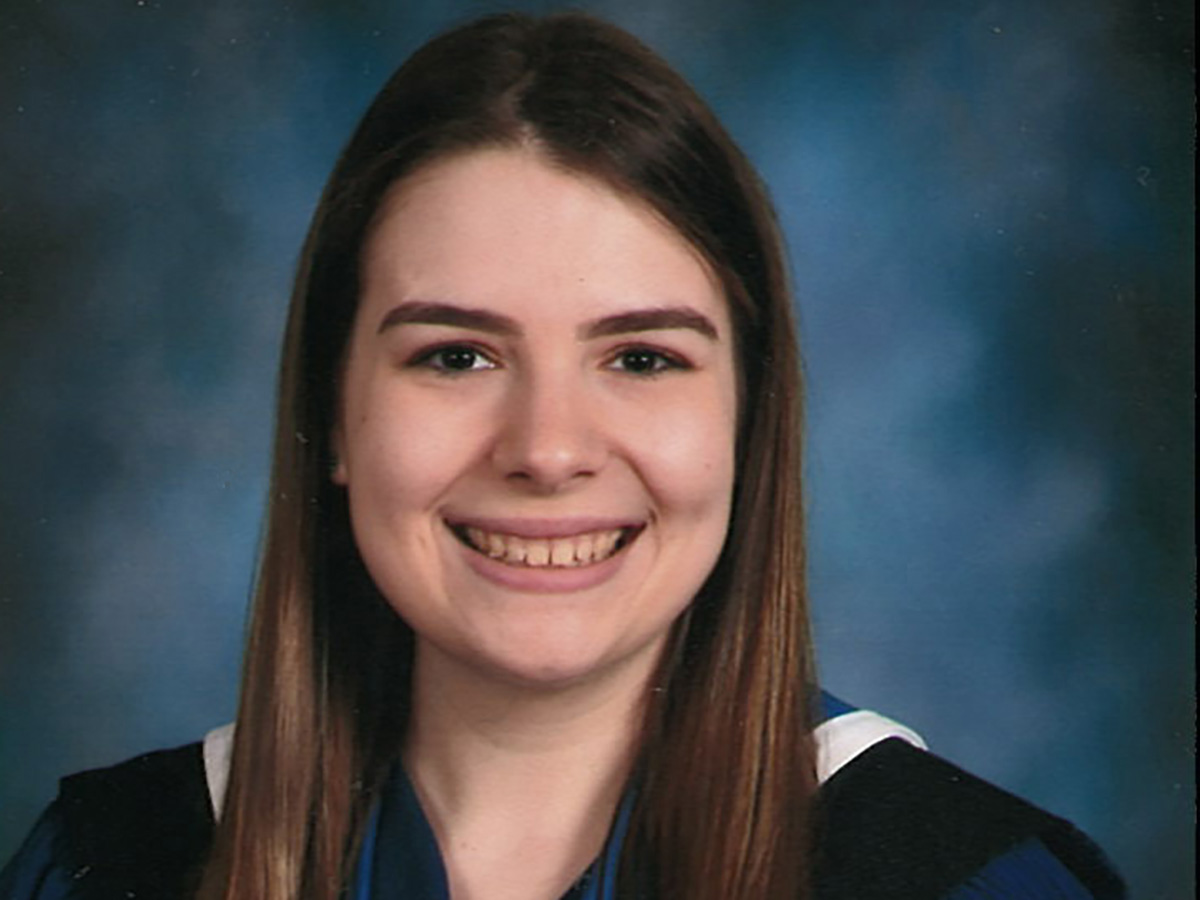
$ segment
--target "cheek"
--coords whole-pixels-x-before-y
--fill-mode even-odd
[[[401,398],[389,397],[392,402],[371,406],[370,414],[346,423],[347,488],[353,534],[366,567],[379,590],[397,612],[410,622],[420,615],[420,605],[412,605],[437,578],[437,537],[441,520],[430,514],[467,464],[462,459],[463,442],[451,440],[437,422],[422,417],[412,402],[394,402]]]
[[[664,506],[695,515],[727,517],[733,488],[735,443],[733,402],[714,402],[707,404],[676,404],[648,419],[639,433],[640,458],[648,481]]]
[[[471,433],[441,404],[434,409],[422,408],[422,404],[406,397],[390,397],[371,403],[369,412],[346,424],[346,453],[351,503],[362,509],[373,509],[376,515],[392,516],[426,508],[468,464],[475,450],[468,438]]]

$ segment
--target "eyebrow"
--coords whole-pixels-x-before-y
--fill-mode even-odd
[[[519,336],[524,331],[516,320],[495,312],[438,302],[420,301],[407,301],[392,308],[382,319],[378,328],[379,333],[403,324],[418,324],[457,327],[505,336]],[[580,337],[585,340],[630,333],[659,330],[688,329],[696,332],[713,341],[719,340],[718,330],[710,318],[688,307],[660,307],[625,312],[603,317],[585,324],[579,328]]]
[[[635,332],[677,329],[691,329],[714,341],[718,340],[718,330],[709,318],[689,307],[666,307],[631,311],[602,318],[587,324],[581,330],[582,336],[589,339]]]
[[[378,328],[379,333],[402,324],[442,325],[476,330],[503,336],[517,336],[522,330],[517,322],[509,317],[486,310],[475,309],[444,303],[420,301],[408,301],[393,308],[383,317]]]

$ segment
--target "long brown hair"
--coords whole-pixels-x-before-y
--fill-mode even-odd
[[[697,248],[723,283],[733,319],[741,390],[737,478],[729,536],[714,571],[676,629],[648,703],[639,761],[639,795],[621,863],[621,885],[644,884],[660,900],[793,900],[806,895],[810,810],[815,781],[808,698],[813,677],[804,582],[800,378],[783,252],[771,206],[753,169],[700,98],[666,63],[629,34],[590,17],[569,13],[540,19],[517,15],[492,16],[451,31],[420,48],[382,89],[343,152],[319,202],[304,248],[285,334],[268,524],[250,630],[229,786],[201,896],[244,900],[333,899],[346,884],[366,811],[397,752],[408,718],[412,633],[378,595],[350,536],[345,496],[329,478],[340,366],[357,304],[360,252],[382,197],[390,186],[439,157],[489,146],[533,146],[545,159],[646,201]]]

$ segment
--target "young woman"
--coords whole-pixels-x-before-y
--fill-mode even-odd
[[[807,623],[800,468],[800,378],[781,246],[767,197],[748,163],[688,84],[631,36],[586,16],[488,17],[430,42],[385,85],[338,162],[316,212],[302,257],[283,356],[270,510],[237,723],[198,744],[69,779],[0,883],[2,897],[418,898],[665,898],[755,900],[812,897],[1117,897],[1122,889],[1092,845],[1069,826],[923,752],[914,734],[873,714],[850,710],[816,691]]]

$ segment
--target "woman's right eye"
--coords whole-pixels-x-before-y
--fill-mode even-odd
[[[436,347],[422,352],[410,362],[410,366],[430,368],[436,371],[451,374],[492,369],[497,367],[496,363],[480,349],[469,345],[455,344]]]

